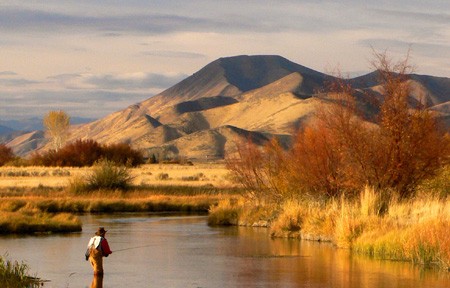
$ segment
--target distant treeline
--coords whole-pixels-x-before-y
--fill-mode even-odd
[[[128,144],[122,143],[102,145],[93,140],[83,140],[79,139],[71,143],[67,144],[60,149],[52,149],[42,153],[35,153],[28,160],[17,158],[14,154],[12,149],[3,144],[0,144],[0,167],[6,164],[17,165],[49,166],[62,167],[76,167],[91,166],[100,159],[106,159],[120,165],[132,166],[133,167],[144,163],[144,158],[141,152],[133,148]]]

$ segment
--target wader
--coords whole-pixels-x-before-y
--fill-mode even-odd
[[[101,250],[93,247],[90,250],[89,260],[92,266],[94,271],[94,275],[99,275],[103,274],[103,255]]]

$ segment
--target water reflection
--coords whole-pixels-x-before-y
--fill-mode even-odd
[[[103,275],[99,275],[101,274],[97,275],[94,275],[92,280],[90,288],[103,288]]]
[[[352,255],[346,250],[338,250],[330,244],[270,238],[266,229],[235,227],[207,227],[205,217],[171,217],[133,214],[135,215],[82,216],[83,232],[69,235],[57,235],[41,237],[0,237],[0,255],[8,251],[11,258],[26,261],[31,268],[31,272],[42,278],[52,280],[45,287],[64,287],[77,288],[96,287],[193,287],[244,287],[311,287],[362,287],[366,288],[385,287],[410,287],[431,288],[450,287],[449,273],[427,270],[423,271],[407,263],[378,261],[359,256]],[[93,278],[90,265],[85,260],[83,255],[86,248],[86,240],[100,226],[108,227],[108,240],[114,253],[109,258],[104,278]]]

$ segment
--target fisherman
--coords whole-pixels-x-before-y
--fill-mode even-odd
[[[94,275],[103,275],[103,257],[108,257],[112,252],[110,249],[107,239],[105,237],[106,231],[104,227],[100,227],[95,234],[95,236],[91,238],[88,244],[87,250],[85,254],[86,260],[89,260],[93,268]]]

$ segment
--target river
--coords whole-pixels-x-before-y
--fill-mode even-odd
[[[31,268],[31,273],[49,281],[44,287],[66,288],[71,287],[90,287],[93,282],[97,281],[97,287],[147,287],[190,287],[194,288],[207,287],[352,287],[376,288],[381,287],[421,287],[438,288],[450,287],[450,273],[431,270],[424,270],[406,263],[373,260],[366,257],[352,255],[346,250],[336,249],[329,244],[285,239],[271,239],[265,228],[223,227],[207,227],[205,216],[186,216],[131,214],[120,214],[116,215],[91,215],[81,216],[83,232],[61,235],[19,236],[0,236],[0,254],[8,253],[10,259],[25,261]],[[108,230],[106,236],[114,253],[104,260],[105,275],[102,279],[95,279],[89,263],[85,261],[84,254],[88,240],[100,225]]]

